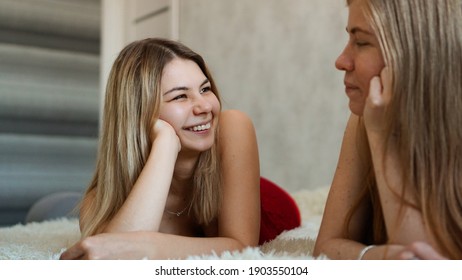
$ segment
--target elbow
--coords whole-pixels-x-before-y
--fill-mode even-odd
[[[315,258],[320,256],[325,251],[324,249],[326,242],[326,240],[323,240],[317,239],[314,246],[312,254]]]
[[[258,237],[257,239],[251,238],[246,239],[230,238],[230,249],[233,250],[241,251],[249,247],[254,247],[258,246]]]
[[[246,240],[240,240],[236,239],[234,240],[235,246],[234,244],[235,249],[240,251],[248,247],[254,247],[258,246],[258,239],[257,241],[251,240],[252,241]]]

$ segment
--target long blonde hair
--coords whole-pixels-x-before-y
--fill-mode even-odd
[[[387,140],[393,139],[397,145],[400,161],[402,165],[403,189],[410,190],[418,200],[413,206],[421,212],[426,225],[435,237],[438,245],[449,258],[462,259],[462,186],[462,30],[462,0],[365,0],[365,12],[378,38],[386,64],[392,70],[392,97],[387,113]]]
[[[166,64],[177,57],[193,61],[198,65],[210,82],[212,92],[220,99],[216,85],[202,57],[179,42],[155,38],[150,38],[130,43],[120,52],[113,65],[107,83],[103,117],[96,168],[92,181],[86,191],[84,201],[91,195],[93,199],[91,204],[81,214],[81,220],[85,221],[81,229],[83,237],[96,234],[102,230],[102,226],[108,222],[118,211],[126,199],[143,168],[150,152],[152,140],[150,132],[159,115],[161,97],[160,88],[162,72]],[[210,222],[217,216],[221,202],[221,173],[218,149],[218,137],[215,137],[215,143],[211,149],[200,154],[193,177],[193,191],[191,205],[191,210],[198,223],[205,224]]]

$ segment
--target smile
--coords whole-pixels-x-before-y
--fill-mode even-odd
[[[207,130],[211,128],[211,124],[209,121],[209,123],[201,125],[194,126],[186,129],[190,131],[196,131],[194,132]]]

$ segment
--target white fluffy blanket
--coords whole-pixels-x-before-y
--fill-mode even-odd
[[[214,254],[201,256],[190,256],[189,259],[312,259],[312,251],[319,227],[325,202],[327,197],[328,187],[323,187],[313,190],[305,190],[292,193],[292,197],[296,200],[301,212],[302,225],[295,229],[281,233],[277,238],[258,247],[250,247],[242,251],[226,252],[219,255]],[[15,226],[0,228],[0,260],[41,260],[58,259],[60,254],[68,247],[75,243],[80,237],[78,220],[62,218],[57,220],[34,223],[23,225],[19,224]]]

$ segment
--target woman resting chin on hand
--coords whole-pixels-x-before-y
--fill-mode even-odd
[[[431,1],[409,0],[348,0],[349,17],[346,29],[349,37],[345,48],[336,61],[336,68],[345,72],[344,83],[351,113],[345,132],[337,167],[329,194],[314,251],[315,255],[323,254],[333,259],[462,259],[462,155],[461,151],[462,133],[462,46],[462,0],[437,0]]]
[[[222,112],[218,90],[202,57],[178,42],[151,38],[131,43],[122,50],[112,67],[107,86],[101,135],[96,169],[93,179],[86,192],[80,210],[80,226],[83,238],[61,255],[61,259],[153,259],[184,258],[190,255],[217,253],[227,250],[238,250],[258,244],[260,224],[260,179],[258,149],[254,126],[248,116],[241,112],[233,110]]]

